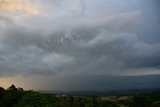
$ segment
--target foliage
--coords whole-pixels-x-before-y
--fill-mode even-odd
[[[17,107],[51,107],[52,103],[51,102],[47,96],[39,93],[38,92],[34,92],[30,91],[31,92],[27,92],[21,99],[17,105]]]
[[[121,96],[113,96],[111,98],[106,96],[102,97],[90,96],[86,97],[88,96],[56,96],[47,94],[43,94],[38,92],[30,91],[25,91],[21,88],[17,88],[13,85],[11,86],[5,90],[4,88],[0,87],[0,107],[160,107],[160,92],[151,92],[135,94],[127,95],[127,99],[123,99],[123,101]],[[103,99],[103,98],[107,98],[108,99]]]

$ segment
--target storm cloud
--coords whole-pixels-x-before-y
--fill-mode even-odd
[[[100,0],[102,1],[94,0],[60,0],[62,1],[54,0],[30,0],[31,3],[36,6],[39,12],[38,14],[26,13],[20,13],[16,11],[9,12],[5,10],[0,10],[0,77],[21,75],[24,76],[38,75],[47,77],[50,76],[56,76],[60,75],[73,76],[86,75],[91,79],[84,79],[87,81],[94,79],[97,74],[98,78],[95,80],[101,82],[106,80],[111,81],[111,79],[104,79],[104,76],[101,80],[98,75],[104,75],[110,76],[116,76],[118,80],[121,76],[151,75],[160,74],[159,68],[160,66],[160,31],[159,18],[160,16],[157,4],[159,2],[155,0],[154,1],[148,0],[130,0],[126,1],[122,0]],[[72,80],[76,80],[73,77]]]

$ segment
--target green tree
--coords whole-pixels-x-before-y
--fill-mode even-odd
[[[52,107],[52,103],[50,99],[48,99],[50,98],[45,95],[41,94],[37,92],[27,92],[21,99],[17,105],[17,107]]]
[[[13,85],[12,85],[5,91],[4,95],[3,100],[2,100],[5,106],[6,107],[12,107],[18,103],[19,99],[23,96],[24,92],[24,91],[19,90]]]
[[[12,85],[6,90],[11,91],[17,91],[18,89],[13,85]]]
[[[0,87],[0,100],[3,99],[4,93],[5,93],[5,89],[2,87]]]

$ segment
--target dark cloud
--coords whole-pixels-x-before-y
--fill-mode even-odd
[[[91,77],[87,76],[85,80],[89,82],[90,79],[94,81],[98,80],[105,81],[100,79],[102,76],[96,78],[95,76],[104,74],[111,75],[138,75],[159,74],[160,61],[158,60],[160,57],[159,53],[160,51],[159,30],[158,9],[154,7],[154,2],[147,0],[146,2],[142,0],[142,1],[135,0],[125,1],[121,0],[117,1],[100,1],[94,0],[92,1],[82,0],[71,2],[65,0],[63,1],[53,1],[47,0],[48,4],[42,5],[43,1],[35,1],[42,9],[48,5],[48,10],[42,11],[45,12],[38,15],[22,15],[16,16],[8,14],[0,18],[0,65],[0,75],[3,76],[22,75],[26,76],[30,75],[55,76],[60,74],[73,75],[71,74],[79,75],[91,75]],[[123,77],[114,77],[117,81]],[[111,81],[111,77],[107,77],[107,81]],[[69,3],[68,7],[63,3]],[[55,7],[49,5],[53,3]],[[152,68],[158,69],[154,71]],[[75,80],[79,82],[83,80]],[[119,84],[114,81],[116,85]],[[101,84],[105,86],[104,82]],[[123,78],[129,78],[128,76]],[[150,76],[145,78],[151,78]],[[111,85],[110,83],[105,85]],[[126,83],[129,88],[130,86]],[[55,11],[50,11],[55,9]],[[95,74],[94,76],[90,74]],[[134,79],[129,81],[134,81]]]
[[[92,91],[99,90],[110,90],[127,89],[140,89],[147,88],[151,89],[154,88],[158,88],[160,87],[159,83],[160,79],[159,78],[160,76],[158,75],[150,75],[132,76],[117,76],[99,75],[95,75],[91,74],[89,75],[82,75],[64,76],[59,76],[59,78],[53,79],[52,78],[52,83],[48,80],[49,81],[44,81],[44,83],[42,84],[46,84],[46,86],[47,88],[49,83],[53,84],[55,85],[49,85],[49,88],[52,89],[75,91],[75,90],[79,91],[86,90],[84,91],[90,90],[94,90]],[[41,84],[38,86],[40,87],[44,90],[48,90]],[[58,83],[55,81],[59,81]]]

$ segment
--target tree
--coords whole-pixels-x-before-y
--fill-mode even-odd
[[[0,87],[0,92],[4,92],[6,90],[2,87]]]
[[[51,103],[49,98],[45,95],[41,94],[37,92],[27,92],[20,100],[20,101],[17,106],[18,107],[52,107],[51,104],[53,103]]]
[[[0,101],[4,95],[5,89],[2,87],[0,87]]]
[[[13,85],[11,85],[5,92],[5,94],[3,98],[3,102],[5,105],[5,107],[11,107],[17,104],[19,100],[23,95],[24,94],[23,91],[20,91],[23,89],[19,90]]]
[[[13,84],[6,90],[13,91],[17,91],[18,90]]]

